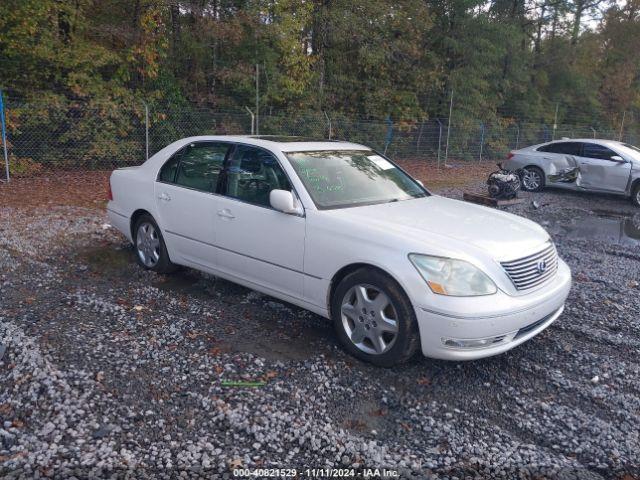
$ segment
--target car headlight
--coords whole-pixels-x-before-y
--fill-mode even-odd
[[[451,296],[476,296],[493,294],[497,292],[497,288],[493,281],[482,271],[466,261],[448,258],[416,254],[412,254],[408,257],[434,293]]]

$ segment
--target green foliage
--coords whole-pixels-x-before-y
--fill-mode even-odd
[[[393,118],[398,148],[418,135],[420,122],[448,116],[449,93],[454,90],[454,123],[463,148],[474,150],[483,126],[488,151],[504,151],[522,121],[552,125],[557,104],[559,123],[591,125],[600,131],[617,129],[623,112],[640,112],[640,0],[612,3],[595,0],[551,0],[532,3],[521,0],[366,0],[5,0],[0,3],[0,86],[10,97],[10,134],[31,137],[47,131],[57,140],[30,161],[55,162],[59,152],[74,149],[74,156],[87,161],[133,161],[142,155],[143,99],[150,106],[153,145],[194,133],[249,131],[245,107],[255,109],[257,76],[260,114],[272,114],[262,131],[328,135],[323,111],[331,112],[337,135],[357,139],[359,133],[350,118],[369,119],[371,131],[384,140],[387,130],[386,117]],[[310,127],[292,123],[290,112],[313,111]],[[605,9],[597,24],[583,22],[597,7]],[[204,111],[236,111],[241,115],[214,118]]]

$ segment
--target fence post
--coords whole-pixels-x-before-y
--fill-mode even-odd
[[[249,108],[245,106],[245,108],[251,117],[251,135],[254,135],[255,127],[255,118],[254,114]]]
[[[625,121],[626,113],[626,111],[623,111],[623,115],[621,123],[619,137],[619,141],[622,141],[624,125]]]
[[[437,167],[439,170],[440,166],[440,162],[441,146],[442,133],[443,129],[443,125],[440,119],[436,118],[437,123],[438,121],[439,127],[438,150],[437,155]]]
[[[258,135],[259,133],[259,106],[260,102],[259,91],[259,65],[256,63],[255,68],[256,73],[255,80],[256,97],[255,122],[255,134]]]
[[[6,180],[8,184],[10,181],[9,165],[7,145],[6,132],[6,121],[4,103],[4,93],[0,89],[0,117],[1,129],[3,148],[3,152],[5,163]]]
[[[484,143],[485,131],[485,126],[483,122],[479,122],[481,123],[481,137],[479,155],[479,163],[482,162],[483,147]]]
[[[417,141],[416,148],[416,155],[419,155],[419,151],[421,138],[423,130],[424,124],[424,120],[421,124]]]
[[[447,166],[448,155],[449,143],[450,136],[451,118],[452,115],[453,97],[454,92],[452,88],[451,92],[450,105],[448,122],[447,133],[446,145],[445,150],[445,154],[444,165]]]
[[[558,102],[557,101],[555,111],[553,128],[552,135],[552,140],[555,140],[555,135],[557,127],[558,105],[559,106]]]
[[[331,140],[332,138],[332,127],[331,120],[326,111],[323,111],[324,114],[328,123],[329,131],[329,135],[328,139]]]
[[[593,135],[594,140],[596,137],[596,130],[592,127],[590,127],[591,131],[592,129]]]
[[[517,129],[516,135],[515,150],[517,150],[518,149],[519,141],[520,128],[518,123],[516,123],[516,131]]]
[[[393,138],[393,122],[390,117],[389,114],[386,119],[387,127],[387,131],[386,135],[385,142],[384,154],[386,155],[388,147],[390,144]]]
[[[142,100],[143,106],[144,104],[145,114],[145,144],[146,160],[150,159],[149,158],[149,112],[148,105],[146,101]]]

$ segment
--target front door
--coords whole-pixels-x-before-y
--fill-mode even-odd
[[[216,244],[219,248],[217,264],[220,270],[284,294],[301,299],[303,292],[303,266],[305,231],[305,217],[283,213],[270,208],[269,195],[272,189],[292,190],[291,184],[275,156],[266,150],[254,146],[236,145],[225,165],[224,176],[216,209]]]
[[[228,148],[227,144],[212,142],[197,142],[187,146],[177,153],[163,166],[155,186],[156,201],[160,226],[163,232],[171,258],[175,261],[206,267],[212,267],[216,262],[215,235],[215,216],[218,198],[215,194],[219,177]]]
[[[581,186],[586,188],[621,193],[625,193],[631,170],[631,164],[627,162],[612,160],[612,157],[619,156],[617,153],[605,146],[598,144],[584,142],[582,155],[578,158],[581,180]]]

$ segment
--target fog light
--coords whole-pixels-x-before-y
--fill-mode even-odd
[[[442,343],[447,347],[454,348],[468,349],[481,348],[487,347],[503,342],[507,337],[507,335],[502,335],[498,336],[479,339],[461,339],[441,338]]]

